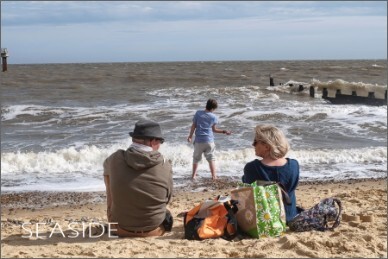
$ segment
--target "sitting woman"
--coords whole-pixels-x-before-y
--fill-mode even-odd
[[[255,138],[252,145],[254,146],[256,156],[263,158],[260,160],[256,159],[246,164],[244,168],[244,174],[241,182],[251,184],[257,180],[270,181],[274,181],[281,184],[287,193],[291,201],[291,205],[284,204],[286,213],[286,217],[287,225],[297,214],[295,190],[296,189],[299,181],[299,165],[296,159],[285,158],[289,148],[288,142],[281,130],[271,125],[258,125],[255,129]]]

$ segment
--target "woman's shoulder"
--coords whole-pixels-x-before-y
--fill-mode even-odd
[[[257,159],[255,159],[249,162],[245,165],[245,168],[250,168],[255,167],[255,166],[260,164],[260,161]]]
[[[287,167],[290,169],[287,169],[291,172],[299,173],[300,168],[299,167],[299,162],[295,159],[287,158],[289,166]]]
[[[287,158],[288,162],[291,166],[298,166],[299,168],[299,162],[295,159],[291,158]]]

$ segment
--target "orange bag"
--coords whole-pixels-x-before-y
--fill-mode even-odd
[[[209,200],[201,203],[189,211],[184,214],[184,222],[185,238],[191,240],[201,240],[211,238],[216,238],[220,237],[229,240],[233,239],[237,234],[237,221],[234,214],[237,212],[237,200],[231,200],[227,197],[221,198],[220,196],[213,200]]]

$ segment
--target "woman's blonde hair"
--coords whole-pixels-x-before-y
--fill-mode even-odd
[[[255,141],[259,141],[269,145],[270,149],[270,157],[273,159],[278,159],[283,157],[286,155],[290,148],[289,144],[287,140],[282,131],[274,126],[270,125],[257,125],[255,129]]]

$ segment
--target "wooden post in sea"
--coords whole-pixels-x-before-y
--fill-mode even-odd
[[[2,66],[2,72],[8,71],[7,70],[7,62],[8,52],[6,48],[2,48],[1,50]]]
[[[368,92],[368,98],[373,98],[374,100],[375,96],[375,93],[373,92]]]
[[[315,90],[314,86],[310,86],[310,97],[314,98],[315,96]]]
[[[274,86],[274,80],[272,76],[270,75],[269,74],[270,78],[270,86]]]
[[[328,97],[328,92],[327,88],[323,88],[322,93],[322,98]]]
[[[337,96],[337,95],[341,95],[342,94],[340,89],[337,89],[336,92],[336,98]]]

